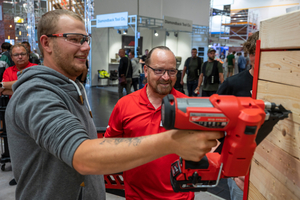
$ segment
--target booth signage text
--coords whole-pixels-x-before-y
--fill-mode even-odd
[[[128,12],[122,12],[120,13],[113,13],[109,14],[97,15],[96,22],[96,27],[99,28],[113,27],[122,26],[128,26]]]
[[[171,31],[171,30],[176,31],[185,31],[192,32],[192,26],[193,22],[191,20],[187,20],[176,18],[165,16],[164,17],[164,28]]]

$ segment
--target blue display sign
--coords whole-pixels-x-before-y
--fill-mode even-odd
[[[109,14],[97,15],[96,20],[96,27],[99,28],[113,27],[124,26],[128,26],[128,12],[122,12],[120,13],[113,13]]]

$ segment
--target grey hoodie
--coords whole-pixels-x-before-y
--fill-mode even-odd
[[[87,107],[86,96],[82,105],[75,84],[84,95],[83,87],[78,82],[72,83],[68,78],[54,70],[44,66],[34,66],[24,70],[18,77],[18,81],[13,86],[14,93],[8,104],[5,115],[9,147],[14,175],[17,182],[16,195],[16,199],[32,200],[36,199],[75,200],[79,199],[81,188],[80,186],[83,181],[85,185],[82,190],[82,199],[87,200],[98,199],[105,199],[105,192],[103,176],[99,175],[91,175],[85,176],[78,173],[72,166],[72,162],[75,151],[82,142],[88,139],[93,139],[97,137],[96,129]]]

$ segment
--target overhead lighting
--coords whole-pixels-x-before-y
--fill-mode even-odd
[[[10,25],[10,28],[12,28],[12,25]]]
[[[18,38],[19,37],[15,37],[16,41]]]
[[[166,31],[166,36],[169,36],[170,35],[168,31]]]
[[[8,39],[10,39],[10,36],[8,36]]]
[[[121,30],[119,28],[117,31],[118,34],[121,34]]]
[[[157,38],[158,34],[156,30],[155,31],[154,29],[154,34]]]
[[[19,35],[22,35],[21,31],[19,31]]]
[[[123,34],[127,34],[128,32],[128,30],[126,28],[123,32]]]
[[[174,32],[174,36],[177,37],[178,37],[178,32]]]

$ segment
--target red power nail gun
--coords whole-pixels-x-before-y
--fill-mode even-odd
[[[243,176],[247,174],[256,147],[268,134],[279,120],[287,118],[290,111],[285,110],[281,105],[277,106],[276,104],[253,99],[249,97],[221,96],[215,94],[208,98],[195,97],[187,98],[177,98],[170,94],[164,97],[162,104],[162,124],[167,129],[184,129],[210,131],[225,131],[225,137],[221,153],[207,153],[205,157],[199,162],[186,161],[181,158],[172,164],[171,169],[171,184],[175,192],[204,191],[208,188],[217,186],[220,179],[223,178]],[[264,129],[265,133],[256,140],[257,132],[266,120],[270,121],[268,127]]]

